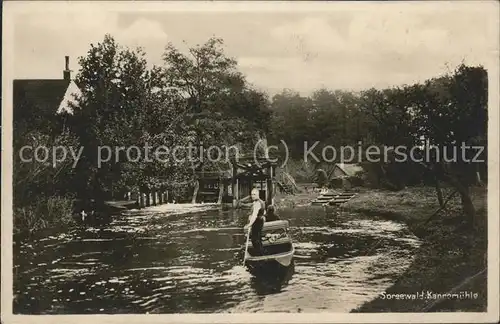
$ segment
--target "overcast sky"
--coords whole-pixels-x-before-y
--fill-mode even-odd
[[[492,58],[498,60],[498,6],[491,2],[487,7],[480,4],[448,6],[443,7],[395,4],[377,4],[377,7],[358,5],[331,5],[319,11],[267,12],[201,12],[133,11],[131,2],[125,13],[109,10],[99,2],[87,5],[86,11],[66,4],[55,2],[43,11],[39,9],[16,16],[13,33],[14,78],[61,78],[65,54],[70,56],[70,68],[78,70],[77,57],[84,55],[92,42],[102,41],[105,33],[112,34],[121,45],[144,47],[150,64],[161,64],[161,55],[166,44],[170,41],[182,48],[182,40],[191,45],[202,43],[213,35],[224,38],[227,54],[236,58],[240,69],[255,86],[274,93],[284,88],[296,89],[304,94],[321,87],[336,89],[361,89],[410,83],[442,74],[449,67],[453,69],[460,63],[488,65]]]

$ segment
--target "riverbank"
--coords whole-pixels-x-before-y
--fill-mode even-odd
[[[293,208],[309,205],[312,201],[320,195],[319,192],[314,192],[312,189],[306,190],[302,187],[302,191],[298,193],[292,195],[288,194],[277,193],[275,197],[275,204],[278,210],[280,209]]]
[[[215,203],[207,203],[203,204],[199,203],[193,204],[175,204],[170,203],[166,204],[162,204],[154,206],[145,207],[140,209],[132,208],[127,212],[139,212],[137,211],[146,212],[150,212],[167,213],[171,215],[187,214],[201,212],[216,209],[220,209],[222,205]]]
[[[428,219],[439,207],[434,189],[425,187],[403,189],[399,192],[371,191],[362,193],[344,205],[348,210],[386,218],[405,223],[414,234],[422,240],[422,245],[416,253],[412,264],[402,276],[382,295],[351,312],[415,312],[458,311],[485,312],[487,305],[487,274],[486,270],[487,236],[487,215],[486,200],[487,196],[485,188],[473,188],[472,197],[476,210],[476,228],[470,229],[461,222],[461,205],[458,196],[448,202],[447,209],[435,216],[425,224]],[[448,292],[466,296],[462,299],[456,299],[456,296],[446,299],[435,299],[427,294],[443,294]],[[420,299],[416,294],[423,292],[425,297]],[[452,189],[447,189],[444,194],[445,198]],[[396,299],[396,294],[407,294]]]
[[[46,236],[48,232],[52,234],[67,232],[79,226],[97,226],[94,222],[82,224],[78,214],[81,208],[85,209],[80,200],[62,197],[49,197],[48,199],[40,200],[34,207],[30,206],[17,209],[15,220],[17,226],[14,227],[14,242],[35,241],[40,237]],[[137,202],[128,200],[111,200],[100,203],[94,210],[99,214],[109,216],[108,222],[118,215],[124,213],[139,212],[158,212],[172,214],[187,214],[221,208],[219,204],[177,204],[167,203],[159,205],[145,207],[140,209],[137,208]]]

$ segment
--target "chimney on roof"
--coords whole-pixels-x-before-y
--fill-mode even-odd
[[[63,76],[64,80],[71,80],[71,70],[69,68],[69,56],[65,56],[65,70],[63,70]]]

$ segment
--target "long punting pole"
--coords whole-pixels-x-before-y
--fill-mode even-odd
[[[245,265],[247,254],[249,243],[249,239],[251,227],[249,227],[247,234],[247,236],[245,250],[243,264],[244,267]]]

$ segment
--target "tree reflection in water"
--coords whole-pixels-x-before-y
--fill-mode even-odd
[[[274,265],[264,268],[257,270],[252,271],[253,275],[250,282],[250,286],[254,289],[257,295],[266,295],[278,293],[285,287],[287,286],[295,271],[295,265],[292,259],[292,262],[289,267],[285,268],[278,265]]]

